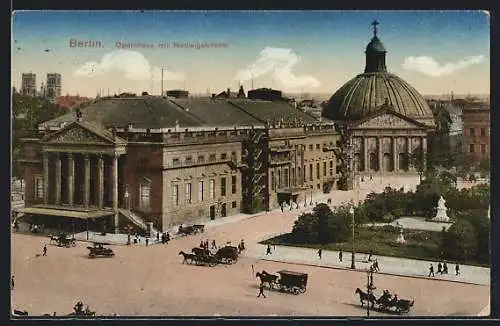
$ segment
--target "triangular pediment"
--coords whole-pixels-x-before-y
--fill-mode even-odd
[[[101,134],[90,129],[81,124],[75,122],[55,132],[48,135],[41,140],[45,143],[54,144],[77,144],[108,145],[112,145],[116,143],[106,135],[101,135]]]
[[[353,127],[357,129],[415,129],[415,128],[419,129],[424,127],[422,123],[388,110],[368,117],[360,121],[355,125]]]

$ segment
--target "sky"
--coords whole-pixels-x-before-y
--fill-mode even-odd
[[[125,92],[160,94],[163,68],[163,89],[185,89],[193,93],[216,93],[230,88],[236,91],[241,83],[245,90],[262,87],[278,89],[286,93],[333,93],[348,80],[363,72],[365,63],[365,49],[373,35],[372,20],[379,21],[377,34],[388,52],[386,60],[388,71],[401,77],[423,94],[490,94],[490,16],[484,11],[144,11],[16,11],[12,17],[12,85],[20,89],[22,73],[31,72],[36,73],[38,90],[48,73],[60,73],[62,77],[62,94],[94,96],[100,91],[104,95]]]

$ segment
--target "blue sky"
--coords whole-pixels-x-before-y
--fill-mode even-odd
[[[14,86],[19,87],[22,72],[35,72],[39,86],[48,72],[61,72],[64,93],[94,96],[98,89],[110,89],[110,93],[127,90],[137,92],[144,90],[156,93],[160,90],[158,67],[164,67],[164,89],[184,87],[193,92],[216,92],[228,87],[237,88],[240,81],[247,89],[251,86],[250,74],[254,76],[254,86],[278,88],[288,92],[334,93],[341,85],[364,69],[364,49],[373,35],[371,23],[375,17],[379,22],[378,34],[388,51],[387,62],[389,71],[401,76],[423,94],[442,94],[452,90],[456,93],[489,93],[490,30],[488,14],[478,11],[413,11],[405,12],[385,11],[218,11],[213,12],[193,11],[99,12],[91,11],[22,11],[13,15],[13,54],[12,81]],[[227,45],[222,48],[176,48],[162,49],[157,45],[164,42],[216,43]],[[70,48],[69,39],[100,41],[103,48]],[[151,44],[153,48],[119,49],[116,42]]]

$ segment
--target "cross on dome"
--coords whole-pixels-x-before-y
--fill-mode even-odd
[[[373,31],[375,38],[377,35],[377,25],[381,24],[375,19],[371,24],[372,25],[374,30]]]

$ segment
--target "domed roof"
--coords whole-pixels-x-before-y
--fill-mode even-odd
[[[374,35],[366,49],[366,64],[364,73],[358,75],[346,83],[332,95],[323,111],[322,116],[332,120],[342,121],[359,120],[376,112],[389,108],[400,114],[430,126],[434,126],[434,120],[432,112],[425,99],[407,82],[395,75],[388,72],[385,63],[386,50],[377,35],[376,26],[380,23],[373,21]]]
[[[403,115],[424,123],[429,124],[428,120],[433,121],[433,116],[432,112],[424,98],[410,85],[402,79],[395,75],[387,72],[376,72],[360,74],[343,85],[329,100],[323,112],[324,117],[334,120],[358,120],[364,117],[372,114],[382,109],[390,108]]]

